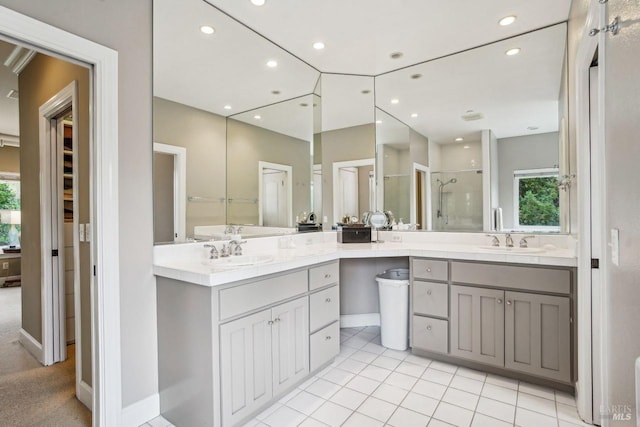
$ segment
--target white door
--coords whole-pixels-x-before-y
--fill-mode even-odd
[[[339,172],[340,194],[341,208],[339,211],[340,217],[335,219],[336,221],[340,221],[343,216],[347,215],[352,216],[354,215],[359,217],[358,194],[358,169],[354,167],[350,167],[346,168],[340,168]]]
[[[262,192],[263,198],[262,202],[263,216],[263,226],[284,227],[288,226],[288,214],[287,210],[288,206],[288,185],[287,172],[271,169],[263,169],[263,176],[262,183],[263,187]]]

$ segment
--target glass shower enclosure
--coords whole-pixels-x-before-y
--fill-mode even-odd
[[[432,229],[436,231],[482,231],[483,225],[483,182],[481,170],[462,170],[458,171],[431,172],[431,201]]]

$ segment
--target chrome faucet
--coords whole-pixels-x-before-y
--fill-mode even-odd
[[[491,246],[495,247],[499,247],[500,243],[500,242],[497,236],[496,235],[486,234],[487,237],[492,237]]]
[[[210,248],[209,255],[209,259],[218,259],[219,257],[219,253],[215,245],[216,244],[205,244],[204,247],[206,248]]]
[[[527,239],[535,238],[535,236],[524,236],[520,239],[519,243],[519,247],[522,248],[526,248],[528,247],[528,243]]]
[[[229,254],[231,255],[238,256],[242,255],[242,244],[246,243],[246,241],[247,240],[243,241],[231,240],[233,241],[230,241],[228,246],[229,248]]]
[[[505,237],[505,246],[509,248],[510,248],[514,247],[514,243],[510,233],[507,233]]]

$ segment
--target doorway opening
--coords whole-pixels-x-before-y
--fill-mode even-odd
[[[360,219],[362,214],[367,211],[375,211],[375,170],[375,159],[364,159],[355,161],[333,162],[333,223],[352,222],[351,218],[354,217]]]
[[[153,143],[154,154],[153,193],[154,209],[154,239],[156,243],[164,242],[185,241],[186,233],[186,148],[177,146],[159,143]]]

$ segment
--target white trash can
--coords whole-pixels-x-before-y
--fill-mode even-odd
[[[390,269],[376,276],[376,281],[378,282],[379,294],[381,326],[381,345],[391,349],[403,351],[407,349],[408,345],[408,317],[409,269],[400,268],[398,269]]]

